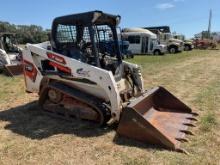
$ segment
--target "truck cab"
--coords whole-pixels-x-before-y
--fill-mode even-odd
[[[194,47],[193,42],[194,41],[185,39],[185,36],[181,34],[173,34],[173,38],[180,40],[184,42],[184,49],[185,51],[189,51],[193,49]]]
[[[158,35],[159,42],[163,44],[167,45],[167,46],[169,53],[176,53],[180,52],[184,50],[184,42],[178,39],[173,38],[172,34],[170,33],[163,33],[159,32]]]
[[[159,44],[158,39],[157,41],[157,36],[151,32],[145,29],[139,28],[126,28],[122,30],[122,35],[123,39],[129,41],[129,46],[128,50],[129,50],[134,54],[147,54],[162,55],[166,53],[167,49],[165,45],[163,44]]]

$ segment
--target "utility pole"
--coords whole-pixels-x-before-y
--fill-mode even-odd
[[[208,38],[212,37],[211,36],[211,30],[212,16],[212,10],[210,8],[209,18],[208,31]]]

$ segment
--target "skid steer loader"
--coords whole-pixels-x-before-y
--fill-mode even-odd
[[[197,114],[192,112],[190,108],[175,97],[163,87],[158,87],[148,90],[144,90],[144,86],[140,69],[138,65],[122,61],[117,35],[116,28],[120,21],[120,16],[107,14],[100,11],[93,11],[84,13],[64,16],[55,18],[52,25],[51,41],[38,44],[27,44],[23,52],[24,72],[27,92],[39,92],[39,104],[42,108],[44,112],[70,120],[77,118],[93,121],[99,125],[118,123],[117,133],[123,136],[145,142],[161,145],[169,149],[184,152],[179,143],[187,141],[185,134],[193,134],[188,130],[188,126],[193,126],[193,122]],[[116,52],[114,56],[110,55],[102,44],[108,41],[115,41],[111,48]]]
[[[0,71],[3,71],[6,75],[11,76],[19,75],[23,73],[23,69],[21,57],[21,48],[18,47],[17,44],[14,33],[0,33]]]

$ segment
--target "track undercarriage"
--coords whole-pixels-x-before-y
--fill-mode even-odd
[[[99,100],[94,97],[87,94],[83,93],[79,90],[71,88],[70,89],[72,90],[68,90],[69,87],[66,85],[58,83],[53,83],[48,86],[43,88],[40,94],[39,104],[44,112],[54,117],[56,117],[64,119],[70,121],[78,119],[83,120],[94,121],[92,122],[97,124],[96,125],[100,126],[105,124],[110,118],[110,112],[103,102]],[[65,88],[69,92],[65,92],[65,90],[60,91]],[[87,95],[87,97],[83,96]]]

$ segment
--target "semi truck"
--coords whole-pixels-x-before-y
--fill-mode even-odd
[[[186,37],[182,34],[173,34],[173,38],[181,40],[184,42],[184,50],[187,51],[191,51],[194,47],[193,41],[185,38]]]

